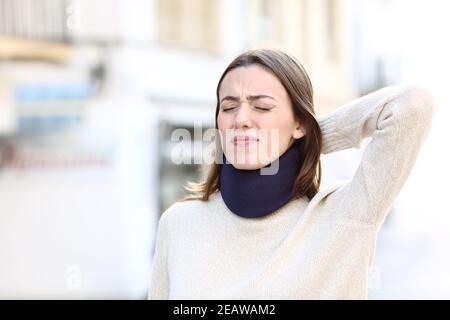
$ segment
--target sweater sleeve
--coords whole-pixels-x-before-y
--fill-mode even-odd
[[[322,153],[326,154],[348,148],[359,148],[364,138],[370,137],[371,141],[365,147],[361,161],[352,178],[336,191],[330,198],[333,206],[344,216],[371,224],[381,225],[396,197],[405,183],[414,165],[419,152],[429,132],[435,111],[434,102],[430,93],[423,88],[413,85],[402,84],[383,88],[349,102],[333,112],[318,119],[323,136],[323,144]]]
[[[157,300],[168,299],[169,293],[169,279],[167,266],[168,246],[168,242],[169,238],[167,222],[167,214],[163,214],[159,220],[156,238],[156,242],[155,247],[152,264],[152,268],[150,278],[150,282],[148,292],[148,300]]]

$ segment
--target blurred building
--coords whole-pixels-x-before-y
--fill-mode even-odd
[[[0,267],[0,297],[109,297],[142,298],[145,294],[156,225],[159,214],[184,194],[183,185],[189,180],[198,180],[203,166],[195,160],[201,158],[201,148],[195,149],[193,154],[178,154],[173,151],[178,142],[172,135],[175,129],[184,128],[201,146],[202,130],[214,126],[215,88],[222,71],[237,54],[250,48],[273,47],[284,49],[298,57],[309,72],[314,85],[317,115],[325,114],[356,95],[389,83],[396,76],[380,72],[389,59],[376,55],[366,58],[371,44],[362,26],[364,17],[371,13],[368,2],[351,0],[69,0],[0,0],[0,258],[3,262]],[[335,169],[336,176],[343,177],[349,172]],[[192,164],[174,165],[173,158]],[[362,65],[369,69],[363,75],[360,71]]]

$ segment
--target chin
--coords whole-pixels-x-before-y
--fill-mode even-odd
[[[270,164],[274,157],[270,157],[267,155],[262,156],[257,154],[256,151],[252,153],[246,154],[241,153],[235,154],[230,154],[227,156],[228,162],[232,164],[234,168],[242,170],[255,170],[260,169]]]
[[[236,164],[232,163],[233,167],[240,170],[254,170],[259,169],[265,166],[263,165],[265,164],[255,163],[257,164],[249,163],[244,163]]]

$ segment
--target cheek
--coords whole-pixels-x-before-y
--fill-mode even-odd
[[[260,128],[265,128],[269,129],[278,128],[282,128],[286,126],[286,124],[290,123],[291,121],[290,117],[286,114],[284,110],[277,110],[277,111],[266,113],[257,114],[257,115],[254,119],[255,123],[257,123]]]
[[[278,120],[273,120],[269,123],[265,123],[262,127],[268,130],[263,130],[266,132],[265,137],[266,142],[269,149],[275,148],[279,148],[284,149],[289,143],[292,137],[293,129],[294,131],[295,124],[287,119],[276,119]]]
[[[228,128],[229,120],[228,118],[227,120],[227,116],[222,113],[219,113],[217,119],[217,125],[219,130],[223,130],[227,128]]]
[[[220,135],[221,145],[222,143],[222,148],[226,149],[226,147],[224,144],[224,140],[222,139],[226,138],[225,135],[229,126],[229,121],[225,115],[219,113],[218,117],[217,118],[217,127]]]

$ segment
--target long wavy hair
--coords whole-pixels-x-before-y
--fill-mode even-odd
[[[223,80],[227,73],[236,68],[258,64],[276,76],[281,82],[288,94],[294,113],[294,117],[301,123],[305,130],[305,135],[301,138],[302,142],[298,144],[304,157],[302,166],[294,183],[293,199],[301,198],[306,195],[309,200],[318,192],[321,180],[322,172],[320,158],[322,147],[322,134],[318,122],[315,117],[313,98],[313,90],[311,81],[303,65],[292,56],[280,50],[266,49],[259,49],[245,52],[241,54],[230,63],[221,76],[216,89],[215,129],[218,130],[217,118],[219,111],[219,91]],[[196,200],[208,201],[211,194],[220,191],[220,182],[221,162],[215,161],[207,171],[206,180],[199,182],[188,182],[185,189],[191,193],[179,201]],[[216,138],[216,152],[221,146]]]

